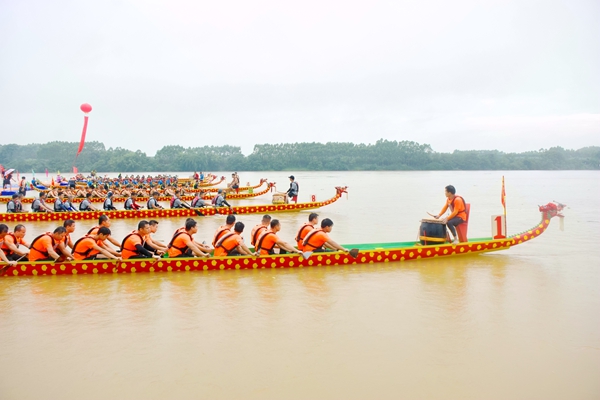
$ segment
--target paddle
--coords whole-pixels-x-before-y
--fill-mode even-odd
[[[353,249],[351,249],[348,253],[352,258],[356,258],[357,257],[359,253],[359,249],[355,248]],[[304,252],[303,251],[302,256],[305,260],[309,258],[315,252]]]
[[[204,217],[205,215],[198,210],[193,207],[186,202],[182,200],[180,200],[182,204],[182,206],[188,209],[192,210],[197,214],[195,215],[200,216]]]

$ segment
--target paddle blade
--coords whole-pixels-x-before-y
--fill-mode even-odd
[[[356,258],[357,257],[359,253],[359,249],[355,248],[349,251],[350,256],[354,258]]]
[[[312,252],[304,252],[303,251],[302,256],[305,260],[309,258],[310,258],[310,256],[314,253]]]

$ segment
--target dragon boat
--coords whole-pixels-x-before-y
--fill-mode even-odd
[[[195,258],[163,258],[156,260],[143,259],[119,261],[115,260],[75,261],[58,263],[40,262],[27,262],[19,263],[15,266],[4,266],[0,273],[3,277],[54,275],[103,274],[155,272],[201,271],[214,270],[295,268],[325,266],[336,266],[396,262],[481,254],[482,253],[504,250],[531,240],[541,235],[548,227],[552,218],[556,216],[563,217],[560,213],[565,206],[561,204],[550,203],[539,207],[542,217],[540,223],[526,231],[512,236],[495,239],[491,238],[482,238],[456,244],[448,243],[429,245],[423,245],[413,242],[354,244],[343,245],[347,248],[353,247],[350,253],[336,252],[273,255],[256,257],[251,256]]]
[[[250,188],[250,190],[245,193],[229,193],[225,196],[227,200],[233,200],[246,199],[260,196],[268,193],[274,187],[274,183],[269,183],[265,180],[261,180],[260,184]],[[208,189],[202,198],[205,200],[211,200],[213,196],[211,193],[216,193],[218,189],[213,189],[209,193]],[[93,203],[102,203],[107,199],[104,197],[93,197],[89,199]],[[125,202],[127,198],[119,196],[113,196],[112,201],[114,203]],[[36,198],[27,197],[22,199],[22,203],[27,204],[31,204]],[[180,199],[184,201],[189,201],[193,200],[195,196],[189,195],[184,196],[180,196]],[[138,196],[135,201],[143,202],[147,202],[150,197]],[[170,196],[159,196],[157,201],[170,201],[172,197]],[[265,183],[267,183],[267,188],[256,193],[253,188],[259,188]],[[0,197],[0,203],[7,203],[13,197]],[[81,197],[73,197],[73,203],[80,203],[84,199]],[[55,202],[55,198],[48,198],[44,201],[48,204],[51,204]]]
[[[300,203],[281,204],[253,205],[226,207],[216,207],[208,206],[201,208],[196,208],[137,210],[89,211],[67,212],[40,212],[0,213],[0,222],[21,222],[44,221],[60,221],[69,219],[76,220],[97,220],[103,213],[113,219],[148,219],[153,218],[206,216],[215,215],[244,214],[290,212],[306,210],[319,208],[330,204],[336,201],[341,197],[343,193],[347,193],[347,187],[336,187],[336,193],[333,197],[323,201]]]

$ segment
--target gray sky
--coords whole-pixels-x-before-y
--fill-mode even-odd
[[[254,144],[308,141],[346,141],[372,143],[381,138],[429,143],[437,152],[458,149],[498,149],[504,151],[524,151],[559,146],[571,149],[600,144],[600,3],[596,0],[532,1],[528,0],[314,1],[181,1],[177,0],[33,1],[0,0],[0,143],[26,143],[56,140],[79,141],[83,120],[79,105],[85,101],[93,105],[87,139],[102,141],[106,146],[140,149],[151,155],[167,143],[191,146],[232,144],[241,146],[245,153],[251,152]]]

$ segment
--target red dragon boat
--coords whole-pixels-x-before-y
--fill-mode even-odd
[[[258,192],[254,192],[254,188],[258,188],[267,181],[262,179],[260,184],[254,187],[250,187],[249,191],[245,193],[229,193],[225,196],[227,200],[233,200],[246,199],[260,196],[269,193],[275,185],[267,182],[267,187],[263,190]],[[207,192],[215,193],[220,189],[216,189],[205,190],[205,194],[202,198],[209,201],[214,196]],[[107,199],[103,197],[93,197],[89,200],[93,203],[102,203]],[[113,196],[112,201],[114,203],[125,202],[127,198],[119,196]],[[31,204],[36,198],[27,197],[22,199],[22,203],[27,204]],[[189,201],[193,200],[195,196],[187,195],[185,196],[180,196],[180,199],[184,201]],[[135,200],[141,203],[149,201],[149,197],[142,197],[138,196]],[[157,201],[171,201],[171,196],[159,196]],[[8,196],[0,197],[0,203],[7,203],[12,197]],[[84,199],[80,197],[73,197],[73,203],[80,203]],[[56,200],[53,198],[48,198],[44,201],[48,204],[53,204]],[[191,192],[191,189],[186,191]]]
[[[308,202],[304,203],[253,205],[226,207],[214,207],[210,206],[202,208],[197,208],[189,209],[185,208],[179,209],[125,210],[101,211],[57,212],[48,213],[44,212],[0,213],[0,222],[21,222],[44,221],[60,221],[69,219],[76,220],[96,220],[103,214],[107,215],[112,219],[151,219],[171,217],[185,217],[219,215],[238,214],[247,214],[289,212],[299,211],[319,208],[330,204],[336,201],[341,197],[343,193],[347,193],[347,187],[336,187],[336,193],[333,197],[323,201]]]
[[[294,268],[395,262],[479,254],[489,252],[504,250],[531,240],[541,235],[548,227],[552,218],[556,216],[563,217],[560,213],[565,206],[561,204],[550,203],[539,207],[542,217],[541,222],[525,232],[499,239],[482,238],[456,244],[444,243],[424,246],[413,241],[409,242],[357,244],[348,244],[343,247],[354,248],[351,254],[337,251],[324,253],[271,255],[258,257],[250,256],[195,258],[170,258],[119,261],[115,260],[76,261],[59,263],[37,262],[27,262],[19,263],[15,266],[4,266],[0,272],[3,277],[55,275],[102,274],[193,271],[278,268]]]

